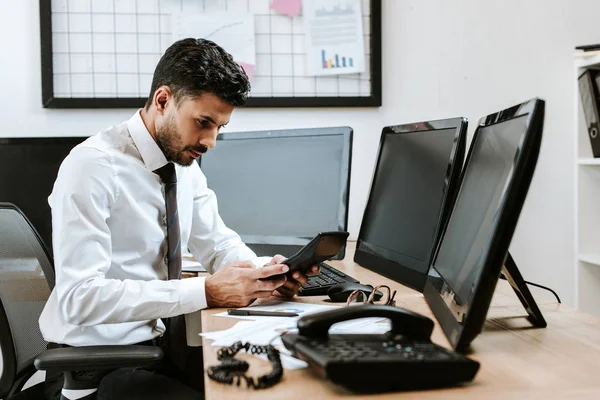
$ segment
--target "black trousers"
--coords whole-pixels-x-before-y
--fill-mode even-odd
[[[169,399],[194,400],[204,398],[204,376],[202,354],[202,347],[187,347],[185,352],[186,356],[184,371],[177,367],[173,361],[167,346],[160,346],[165,353],[162,361],[156,365],[148,368],[123,368],[112,371],[101,379],[97,395],[99,400]],[[60,400],[64,377],[62,373],[55,373],[48,371],[46,377],[44,392],[47,400]],[[145,342],[140,345],[153,345],[153,343]]]

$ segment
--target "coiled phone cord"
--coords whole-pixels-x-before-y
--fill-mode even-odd
[[[282,379],[283,371],[279,351],[271,345],[264,346],[252,345],[248,343],[243,344],[239,341],[230,346],[219,349],[217,353],[217,358],[222,364],[209,367],[207,373],[210,378],[218,382],[231,385],[235,383],[239,387],[242,380],[246,382],[246,387],[254,389],[264,389],[275,385]],[[249,364],[245,361],[233,358],[242,349],[251,354],[255,355],[266,354],[272,365],[271,373],[255,378],[245,375],[249,368]]]

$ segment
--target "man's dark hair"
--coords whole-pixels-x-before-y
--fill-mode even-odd
[[[163,85],[169,86],[177,103],[184,97],[197,97],[205,93],[211,93],[235,107],[245,105],[250,87],[248,78],[241,66],[234,61],[231,55],[218,45],[210,40],[188,38],[176,42],[169,47],[159,61],[155,69],[150,94],[144,107],[149,108],[156,90]]]

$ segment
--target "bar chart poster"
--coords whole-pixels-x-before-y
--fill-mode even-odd
[[[303,12],[306,36],[307,62],[307,69],[308,75],[332,75],[361,73],[365,71],[364,41],[361,5],[361,0],[303,0]]]

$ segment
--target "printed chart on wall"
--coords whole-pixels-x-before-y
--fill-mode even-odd
[[[309,75],[329,75],[360,73],[365,71],[365,57],[363,51],[364,45],[362,17],[360,0],[304,0],[304,16],[308,71]]]
[[[182,38],[208,39],[223,47],[244,70],[250,79],[252,85],[247,107],[381,106],[381,0],[40,0],[40,25],[42,76],[42,103],[47,108],[101,108],[142,107],[148,95],[155,67],[168,47]]]

